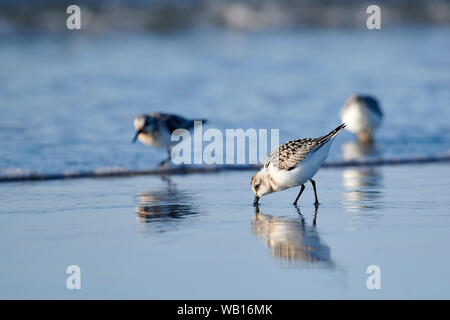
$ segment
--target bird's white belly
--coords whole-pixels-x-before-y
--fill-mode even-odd
[[[356,134],[363,131],[370,132],[374,131],[379,125],[381,121],[380,116],[372,111],[366,107],[357,103],[354,103],[348,107],[342,115],[342,121],[347,125],[346,128],[351,132]]]
[[[177,143],[177,141],[171,141],[171,136],[169,132],[167,131],[161,130],[157,132],[150,132],[140,133],[138,137],[139,141],[144,144],[148,146],[157,147],[167,147],[173,145]]]
[[[145,145],[155,147],[162,147],[162,146],[159,140],[159,135],[158,135],[151,133],[140,133],[138,137],[139,141]]]
[[[280,191],[288,188],[295,187],[301,185],[305,183],[315,175],[321,166],[328,156],[329,150],[333,140],[332,139],[315,152],[306,158],[295,168],[289,171],[287,170],[280,170],[274,167],[269,167],[269,173],[275,182],[275,191]]]

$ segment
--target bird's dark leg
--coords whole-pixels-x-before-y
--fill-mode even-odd
[[[169,147],[166,148],[168,155],[168,157],[164,160],[159,163],[159,166],[162,167],[170,164],[171,158],[171,148]]]
[[[171,147],[167,147],[168,158],[167,158],[170,163],[171,160]]]
[[[294,205],[296,206],[298,201],[298,200],[303,192],[305,188],[304,184],[303,186],[302,184],[301,187],[300,191],[295,200],[293,204]]]
[[[318,196],[317,198],[316,184],[314,180],[310,179],[311,183],[313,187],[315,198],[315,206],[318,206],[319,205]]]
[[[170,159],[164,159],[166,160],[162,160],[159,164],[159,167],[163,167],[167,165],[170,161]]]

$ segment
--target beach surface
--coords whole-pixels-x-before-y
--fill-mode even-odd
[[[98,298],[153,299],[272,299],[358,298],[378,299],[403,298],[450,299],[448,244],[450,240],[449,196],[450,178],[448,164],[421,165],[322,169],[316,177],[321,205],[315,213],[312,188],[308,184],[297,209],[291,204],[299,190],[292,189],[261,198],[260,213],[255,213],[250,186],[251,171],[165,177],[144,177],[101,179],[85,179],[24,183],[5,183],[0,185],[2,204],[0,215],[0,255],[2,259],[2,271],[0,275],[0,299],[24,298],[37,299],[53,298],[72,299]],[[71,264],[81,268],[81,290],[68,290],[66,269]],[[368,290],[366,283],[369,276],[366,271],[370,265],[378,265],[381,271],[381,290]]]
[[[297,26],[252,30],[198,26],[157,33],[146,29],[65,30],[64,20],[56,19],[63,31],[49,33],[41,29],[8,31],[8,24],[0,23],[0,112],[0,298],[61,299],[119,298],[154,299],[321,299],[450,298],[449,256],[450,230],[450,163],[412,165],[322,168],[315,177],[321,204],[316,213],[312,188],[308,183],[297,208],[292,205],[299,189],[292,189],[262,197],[259,212],[255,211],[250,183],[253,170],[161,177],[153,175],[117,178],[64,179],[48,181],[4,182],[37,176],[80,177],[92,172],[100,174],[151,171],[166,157],[166,151],[131,142],[135,132],[133,118],[157,110],[194,119],[209,119],[204,129],[279,129],[279,143],[293,139],[322,136],[340,124],[339,111],[350,94],[373,94],[380,102],[385,116],[371,147],[359,145],[348,131],[337,135],[329,154],[328,163],[358,160],[386,163],[421,158],[448,159],[450,152],[450,54],[450,29],[447,24],[384,24],[381,30],[368,30],[364,21],[354,22],[358,27]],[[81,290],[68,290],[66,269],[73,264],[81,269]],[[381,290],[367,289],[367,267],[377,265],[381,273]]]

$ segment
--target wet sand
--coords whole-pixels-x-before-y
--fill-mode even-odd
[[[0,230],[2,266],[0,277],[0,299],[19,298],[135,298],[139,299],[216,298],[304,299],[315,298],[450,298],[448,244],[450,240],[450,201],[448,194],[450,179],[448,163],[423,165],[321,169],[316,178],[321,205],[315,213],[312,189],[308,184],[297,209],[291,204],[299,190],[292,189],[262,198],[258,214],[253,207],[250,183],[251,171],[198,174],[161,178],[154,176],[70,180],[1,184],[2,204],[0,211]],[[75,264],[81,267],[81,290],[66,290],[66,267]],[[381,290],[368,290],[366,268],[374,264],[381,268]]]

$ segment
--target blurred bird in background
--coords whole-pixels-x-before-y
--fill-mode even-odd
[[[165,113],[154,112],[146,115],[142,115],[134,119],[134,125],[136,132],[132,142],[134,143],[137,139],[145,145],[160,148],[165,148],[168,154],[168,158],[160,163],[161,166],[169,163],[171,159],[171,148],[178,143],[178,138],[173,141],[171,140],[172,135],[176,129],[184,129],[189,130],[194,127],[194,121],[177,115]],[[203,119],[199,120],[202,124],[206,123],[206,120]]]
[[[369,143],[373,142],[374,131],[379,127],[383,118],[383,113],[377,100],[373,97],[365,95],[354,95],[349,97],[346,102],[340,113],[342,122],[346,123],[346,129],[356,135],[359,141],[365,143]]]

